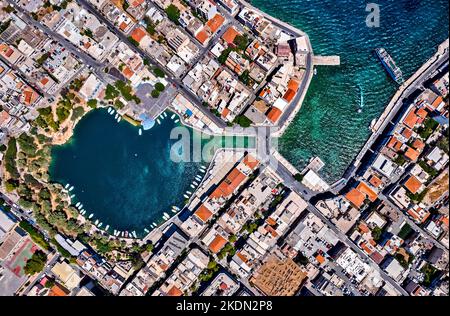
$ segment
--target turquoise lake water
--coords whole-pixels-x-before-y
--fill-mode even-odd
[[[252,0],[252,4],[264,11],[305,31],[310,38],[314,52],[318,55],[340,55],[342,64],[338,67],[318,67],[318,73],[313,78],[304,103],[296,118],[279,141],[280,152],[292,163],[299,168],[303,168],[311,157],[319,156],[326,164],[321,174],[330,182],[338,180],[363,145],[370,133],[368,128],[372,120],[380,115],[397,88],[372,53],[373,49],[383,46],[389,52],[403,72],[406,78],[412,74],[429,58],[434,54],[438,45],[448,37],[449,11],[448,0],[388,0],[371,1],[349,0],[286,0],[282,1]],[[370,1],[380,5],[380,28],[368,28],[365,23],[366,15],[365,7]],[[364,105],[362,113],[357,113],[361,98],[362,90]]]
[[[200,134],[180,125],[170,118],[172,114],[168,113],[167,118],[161,120],[161,125],[156,124],[153,128],[138,135],[138,128],[123,120],[119,123],[104,109],[98,109],[90,112],[78,123],[69,142],[61,146],[55,146],[52,150],[52,164],[50,170],[51,180],[65,185],[69,183],[75,187],[69,194],[75,194],[72,204],[80,202],[87,212],[86,216],[94,213],[93,221],[98,220],[103,223],[102,229],[108,224],[112,230],[131,231],[135,230],[139,235],[154,222],[158,224],[163,222],[162,216],[164,212],[172,216],[172,206],[183,207],[186,191],[194,191],[190,186],[195,179],[201,165],[206,166],[216,149],[223,146],[241,141],[244,147],[254,147],[253,139],[204,138],[200,141]],[[172,131],[178,127],[199,141],[205,149],[207,143],[209,149],[203,159],[191,162],[180,162],[171,160],[171,149],[181,137],[170,137]],[[174,158],[180,158],[182,153],[187,152],[176,148]],[[189,148],[193,154],[193,140]]]

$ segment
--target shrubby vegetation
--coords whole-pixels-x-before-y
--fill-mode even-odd
[[[47,261],[47,256],[44,252],[37,250],[32,256],[26,263],[25,267],[24,265],[24,270],[27,275],[33,275],[40,272],[44,269],[45,264]]]

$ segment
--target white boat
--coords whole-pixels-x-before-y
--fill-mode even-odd
[[[201,181],[203,179],[199,176],[197,176],[194,178],[198,181]]]
[[[74,189],[74,186],[71,186],[68,191],[70,192],[71,191]]]
[[[83,204],[80,204],[78,208],[81,209],[83,209]]]
[[[113,235],[116,236],[117,232],[117,230],[114,230]]]
[[[142,135],[142,129],[139,129],[139,133],[138,131],[139,135]]]
[[[146,228],[144,228],[144,232],[148,234],[149,232],[150,231]]]
[[[183,194],[184,198],[188,199],[190,197],[188,195],[184,194],[184,196]]]
[[[75,197],[75,194],[74,194],[69,197],[72,199]]]
[[[194,181],[193,180],[193,184],[196,186],[198,186],[198,182]]]
[[[90,214],[88,218],[91,219],[94,215],[95,214]]]
[[[68,188],[70,184],[66,184],[64,187],[66,190]]]
[[[154,227],[157,227],[157,224],[153,222],[154,223],[152,223]]]
[[[98,225],[99,221],[98,219],[97,219],[94,224],[97,225]]]
[[[186,191],[186,195],[187,194],[191,195],[193,193],[190,191]]]
[[[117,122],[120,122],[121,120],[121,116],[120,116],[117,118]]]
[[[134,238],[137,238],[137,235],[135,231],[133,231],[132,234]]]
[[[160,122],[159,118],[157,118],[156,121],[158,124],[161,124],[161,120]]]
[[[97,226],[100,228],[103,224],[104,223],[101,223]]]
[[[116,121],[117,120],[119,116],[116,112],[115,117]]]
[[[166,118],[167,117],[167,113],[165,112],[163,112],[163,117]]]
[[[172,206],[172,209],[176,210],[180,210],[180,208],[176,206]]]
[[[361,86],[358,85],[360,92],[360,98],[359,107],[357,111],[359,113],[361,113],[364,106],[364,91]]]
[[[190,184],[191,188],[195,189],[195,187],[192,183],[191,186]]]
[[[375,131],[373,130],[377,120],[376,119],[376,118],[372,120],[370,124],[370,130]]]
[[[110,226],[108,224],[105,228],[105,230],[108,230]]]
[[[170,217],[170,215],[168,213],[164,212],[163,214],[168,217]]]
[[[164,220],[168,220],[170,218],[168,216],[164,215],[162,217]]]
[[[78,202],[75,204],[75,207],[79,208],[77,207],[82,203]]]
[[[175,118],[176,114],[172,114],[171,119],[173,120]]]
[[[113,109],[112,109],[110,114],[113,115],[115,114],[115,110]]]
[[[179,119],[176,119],[174,122],[174,123],[178,123],[179,121]]]
[[[174,213],[177,213],[179,211],[175,209],[172,209],[173,214]]]

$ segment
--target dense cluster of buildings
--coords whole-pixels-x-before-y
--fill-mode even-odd
[[[81,296],[110,294],[123,296],[240,295],[448,295],[448,160],[448,70],[435,77],[401,113],[363,170],[352,177],[341,192],[331,194],[330,187],[318,174],[324,163],[315,158],[296,179],[268,165],[254,152],[219,150],[201,182],[180,212],[141,241],[121,239],[125,242],[151,243],[154,248],[140,254],[139,263],[100,255],[83,241],[70,239],[58,233],[55,238],[58,250],[44,249],[19,226],[19,220],[11,211],[11,202],[0,205],[0,295]],[[82,3],[75,0],[10,0],[0,5],[0,144],[6,144],[8,137],[28,132],[41,109],[59,102],[56,98],[70,88],[83,106],[94,100],[103,106],[110,105],[134,123],[148,115],[155,119],[169,106],[188,126],[218,134],[223,131],[215,117],[230,125],[248,120],[248,124],[271,126],[278,124],[297,107],[311,70],[311,49],[306,35],[274,21],[250,6],[235,0],[90,0]],[[48,254],[44,271],[28,276],[23,268],[37,250]],[[23,219],[39,230],[31,217]],[[115,238],[93,227],[105,238]],[[320,199],[310,196],[327,191]]]

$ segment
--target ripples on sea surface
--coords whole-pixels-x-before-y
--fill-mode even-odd
[[[365,23],[367,13],[365,7],[367,2],[354,0],[340,1],[332,0],[310,1],[289,0],[279,1],[255,0],[251,3],[262,10],[307,32],[311,40],[314,52],[318,55],[340,55],[342,64],[338,67],[318,67],[317,75],[313,79],[302,108],[279,142],[280,152],[298,168],[304,167],[312,156],[319,156],[326,164],[320,173],[329,181],[338,180],[364,143],[369,135],[370,121],[379,116],[397,88],[373,54],[373,49],[380,47],[386,48],[403,72],[406,79],[413,74],[423,63],[435,53],[437,46],[448,37],[448,12],[449,6],[447,0],[418,0],[376,1],[380,6],[380,28],[368,28]],[[364,105],[362,113],[356,113],[360,103],[360,89],[363,91]]]

